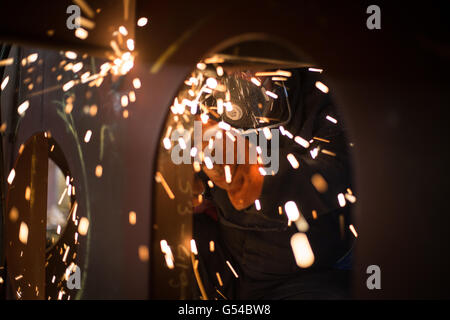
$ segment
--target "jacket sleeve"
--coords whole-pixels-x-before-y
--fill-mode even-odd
[[[290,100],[296,103],[292,121],[288,129],[294,136],[299,136],[310,142],[310,146],[305,148],[286,136],[280,134],[279,167],[278,173],[273,176],[265,176],[263,188],[260,200],[265,212],[269,215],[279,215],[279,205],[284,209],[284,204],[288,201],[294,201],[307,221],[311,221],[314,217],[321,216],[339,209],[338,194],[347,192],[347,188],[351,187],[351,180],[349,146],[344,131],[343,122],[329,96],[315,87],[315,82],[321,80],[316,76],[302,73],[302,89],[298,91],[300,95]],[[293,155],[299,163],[299,167],[295,170],[287,159],[288,154]],[[318,189],[318,185],[323,187]]]

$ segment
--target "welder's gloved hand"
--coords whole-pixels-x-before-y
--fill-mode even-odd
[[[217,187],[226,190],[230,201],[236,210],[242,210],[254,204],[255,200],[259,198],[262,189],[264,177],[259,173],[259,164],[251,164],[249,160],[249,142],[247,138],[243,144],[238,144],[236,138],[234,142],[226,133],[226,130],[221,129],[216,121],[208,120],[207,124],[203,124],[202,131],[213,130],[215,139],[215,146],[222,144],[222,163],[218,163],[217,159],[219,156],[214,145],[211,151],[211,155],[215,157],[217,163],[209,164],[204,161],[202,164],[202,170],[211,180]],[[226,154],[227,147],[234,150],[232,159],[227,159]],[[209,141],[203,141],[202,150],[207,150],[210,146]],[[239,155],[245,155],[245,159],[242,164],[238,164]]]

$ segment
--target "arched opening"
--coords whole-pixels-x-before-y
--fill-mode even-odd
[[[356,200],[352,183],[351,147],[342,118],[324,78],[325,71],[290,46],[261,35],[248,35],[229,40],[199,62],[180,87],[171,105],[161,137],[155,176],[152,277],[153,298],[244,299],[325,298],[344,298],[350,296],[351,249],[357,234],[351,220],[351,206]]]
[[[6,262],[8,275],[7,282],[7,293],[10,298],[21,299],[68,299],[76,293],[68,282],[76,284],[81,276],[80,271],[77,266],[78,260],[79,234],[85,232],[84,227],[77,215],[77,208],[75,184],[66,159],[56,140],[52,138],[49,132],[34,134],[27,142],[20,147],[18,156],[8,177],[7,210],[4,219],[6,227]],[[73,282],[68,276],[74,276]]]

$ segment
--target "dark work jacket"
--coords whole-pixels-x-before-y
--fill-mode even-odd
[[[346,189],[351,187],[351,165],[349,155],[349,144],[345,136],[342,119],[328,94],[321,92],[315,85],[316,81],[325,82],[318,73],[309,72],[305,69],[296,69],[287,84],[289,99],[292,113],[290,122],[284,127],[295,136],[299,135],[307,141],[313,140],[309,149],[304,148],[287,137],[280,134],[279,171],[275,176],[265,175],[260,201],[262,210],[257,211],[254,205],[241,211],[236,210],[229,200],[225,190],[218,188],[207,189],[207,193],[217,209],[219,223],[215,232],[218,243],[223,245],[223,254],[233,265],[239,275],[238,280],[228,271],[229,280],[235,284],[228,289],[228,294],[236,298],[252,299],[265,298],[342,298],[347,275],[334,276],[334,266],[349,251],[351,239],[348,229],[350,218],[348,208],[340,208],[337,197],[338,193],[346,193]],[[296,265],[290,244],[290,237],[298,231],[293,223],[288,227],[288,220],[285,214],[279,215],[278,206],[284,208],[286,201],[295,201],[309,225],[307,236],[315,256],[315,262],[311,268],[301,269]],[[322,174],[328,184],[328,190],[324,193],[319,193],[311,183],[311,176],[316,173]],[[320,152],[314,160],[309,151],[318,146],[337,155],[332,156]],[[289,153],[294,154],[301,166],[297,169],[293,169],[287,159]],[[326,119],[328,115],[338,120],[337,125]],[[330,141],[329,143],[314,139],[315,137]],[[318,214],[315,220],[312,214],[313,209]]]

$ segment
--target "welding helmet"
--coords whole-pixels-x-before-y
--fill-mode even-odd
[[[276,77],[270,76],[271,72],[239,72],[224,73],[223,76],[217,78],[218,84],[217,88],[213,90],[210,96],[204,103],[210,111],[210,117],[217,121],[222,121],[227,123],[243,133],[255,130],[260,130],[266,127],[270,128],[277,127],[290,121],[291,115],[291,108],[289,102],[287,90],[284,83],[288,79],[281,77]]]

